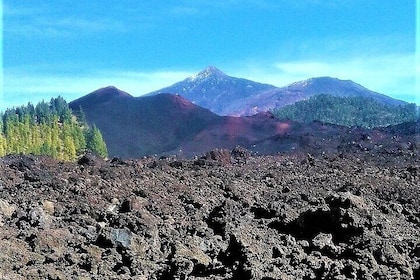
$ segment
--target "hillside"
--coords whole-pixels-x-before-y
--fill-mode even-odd
[[[133,97],[131,95],[112,86],[101,88],[74,101],[70,103],[70,107],[74,109],[78,106],[82,106],[86,109],[90,109],[90,106],[94,106],[98,104],[102,104],[114,101],[118,99],[129,99]]]
[[[398,106],[380,103],[372,98],[359,96],[343,97],[322,94],[311,97],[307,100],[301,101],[273,110],[273,114],[280,119],[288,119],[300,122],[310,123],[316,120],[323,122],[342,125],[351,127],[356,126],[371,128],[376,127],[382,127],[407,122],[414,122],[417,118],[417,109],[415,104],[397,105]]]

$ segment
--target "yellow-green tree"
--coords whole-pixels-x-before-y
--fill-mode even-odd
[[[0,157],[4,156],[6,153],[7,148],[6,145],[6,140],[4,136],[0,133]]]
[[[107,157],[108,155],[107,148],[102,136],[102,135],[95,125],[93,125],[93,126],[89,131],[87,134],[87,149],[98,155],[102,157]]]
[[[69,137],[71,136],[66,136],[63,142],[63,160],[70,161],[75,160],[77,157],[76,149],[74,143],[73,138]]]

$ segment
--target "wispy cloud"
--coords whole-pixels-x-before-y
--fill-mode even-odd
[[[46,17],[40,17],[36,18],[30,18],[23,20],[12,22],[6,22],[4,32],[22,36],[61,37],[88,35],[101,32],[123,32],[125,28],[123,23],[112,19],[95,19],[95,20],[79,17],[66,17],[62,18]]]
[[[48,38],[77,37],[83,35],[90,35],[98,33],[111,33],[130,32],[138,30],[148,30],[159,27],[162,22],[168,18],[172,18],[187,17],[200,15],[206,11],[203,4],[185,3],[180,2],[173,4],[161,5],[150,2],[149,4],[141,3],[137,3],[131,7],[127,2],[113,4],[112,11],[104,5],[90,6],[89,2],[75,2],[73,9],[65,10],[57,2],[49,6],[44,4],[29,6],[11,2],[4,5],[4,20],[5,22],[4,31],[7,35],[31,37],[50,37]]]
[[[120,32],[125,30],[125,23],[116,17],[105,17],[94,13],[88,14],[83,14],[64,10],[62,7],[57,4],[49,6],[44,4],[28,6],[29,5],[19,5],[19,3],[4,3],[4,30],[5,34],[12,34],[15,36],[25,36],[29,37],[34,36],[40,36],[55,37],[88,35],[101,32]]]
[[[298,0],[300,1],[292,0],[225,0],[223,1],[205,0],[198,1],[194,0],[185,0],[180,2],[191,7],[204,7],[216,9],[234,9],[246,7],[251,7],[257,10],[259,9],[263,10],[284,9],[285,7],[289,7],[301,9],[326,8],[341,8],[353,5],[356,0],[346,2],[339,0],[330,0],[326,1],[316,0]]]
[[[230,10],[233,12],[238,12],[238,8],[241,9],[250,7],[255,10],[277,9],[283,6],[276,1],[266,0],[226,0],[222,1],[206,0],[202,0],[198,1],[194,0],[181,0],[172,6],[169,5],[162,8],[159,13],[160,15],[173,16],[190,16],[205,15],[211,13],[218,13],[222,11],[226,11]]]

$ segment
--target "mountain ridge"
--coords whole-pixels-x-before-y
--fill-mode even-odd
[[[146,95],[153,95],[164,92],[175,94],[179,94],[190,100],[195,104],[202,106],[220,115],[241,116],[245,116],[280,108],[311,97],[320,94],[330,94],[336,96],[359,96],[370,97],[381,103],[392,105],[402,105],[408,103],[403,101],[392,98],[383,94],[372,91],[353,81],[329,77],[316,77],[307,79],[302,81],[298,81],[282,87],[277,87],[272,85],[259,83],[251,80],[229,76],[214,66],[208,66],[200,72],[172,85],[150,93]]]
[[[199,72],[198,73],[186,78],[192,81],[201,80],[203,80],[209,77],[215,77],[224,78],[228,77],[226,74],[216,67],[214,66],[208,66]]]

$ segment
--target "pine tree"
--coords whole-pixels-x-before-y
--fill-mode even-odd
[[[6,146],[6,140],[2,133],[0,131],[0,157],[5,156],[6,154],[7,147]]]
[[[99,128],[98,130],[94,124],[93,127],[88,130],[87,137],[87,149],[98,155],[102,157],[107,157],[108,155],[107,149],[101,133],[100,134]]]
[[[71,161],[76,159],[77,155],[76,150],[73,139],[71,136],[67,136],[64,138],[63,145],[64,143],[63,156],[63,160]]]

